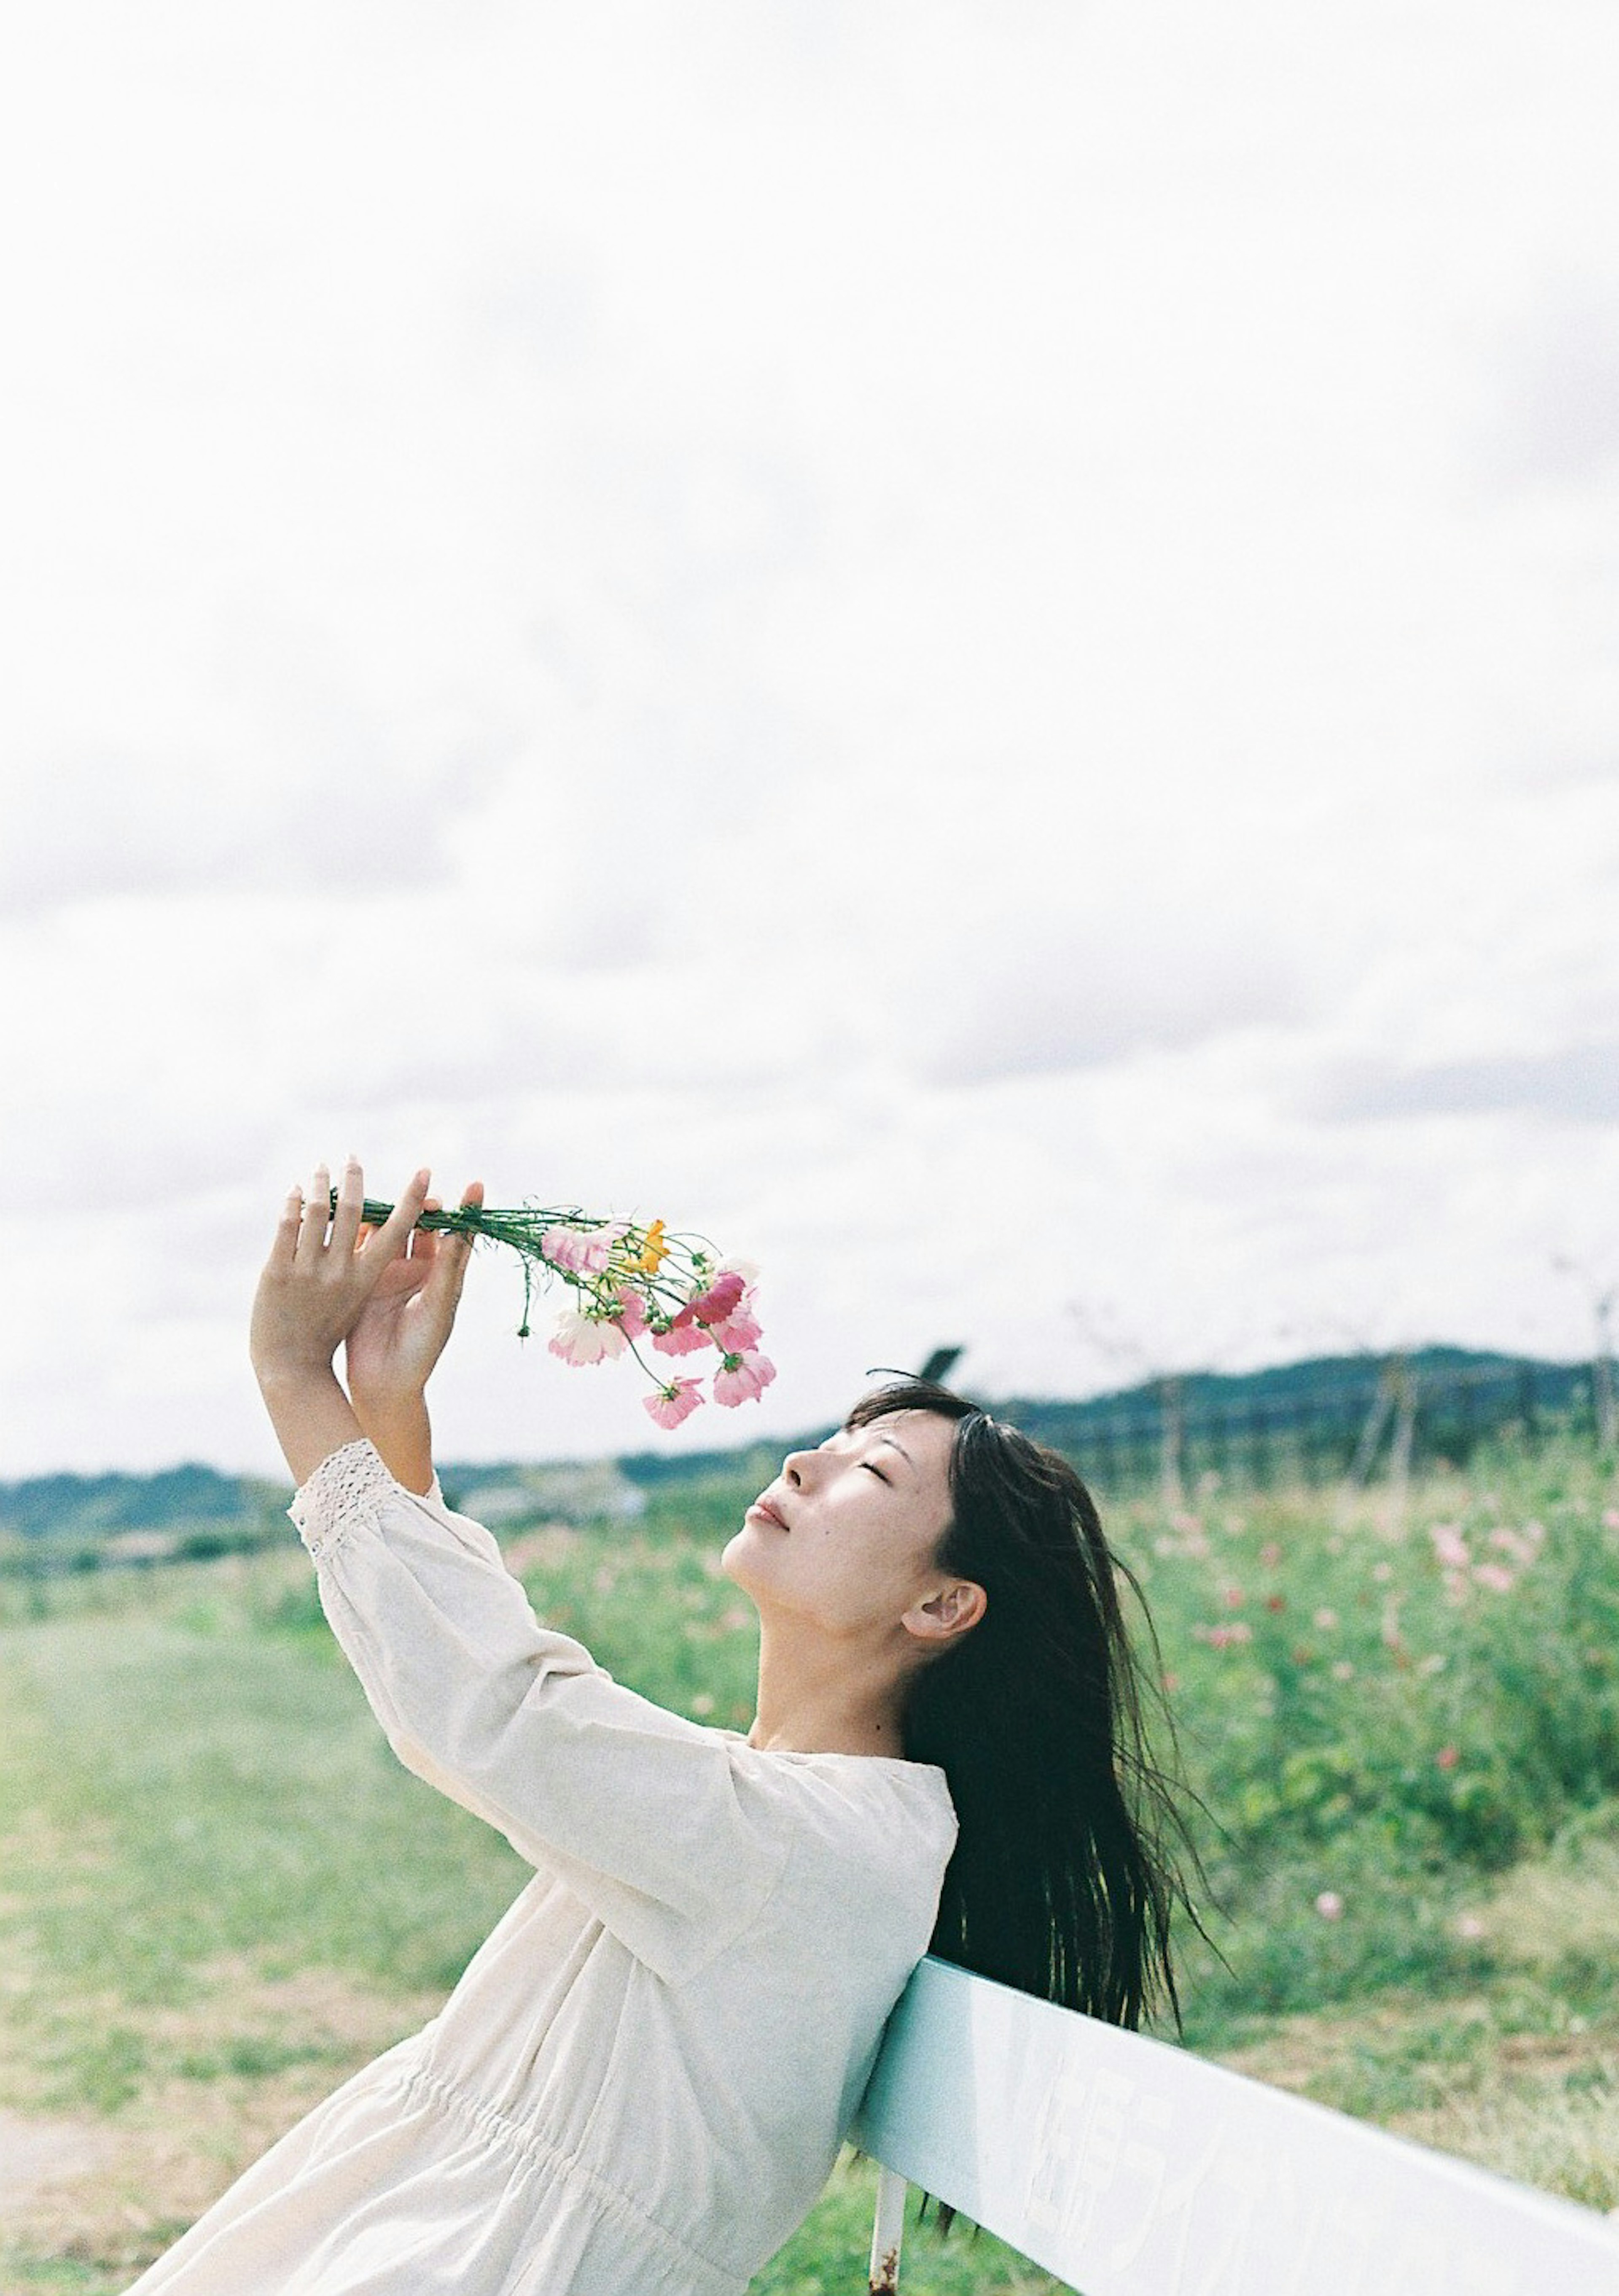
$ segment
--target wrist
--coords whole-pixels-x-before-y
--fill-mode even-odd
[[[368,1422],[409,1426],[426,1419],[427,1409],[424,1393],[421,1386],[398,1386],[370,1384],[349,1378],[349,1391],[354,1409]]]
[[[331,1357],[323,1355],[294,1356],[279,1353],[270,1357],[254,1357],[251,1365],[259,1388],[267,1398],[273,1394],[291,1394],[305,1390],[339,1385]]]
[[[324,1458],[365,1433],[330,1365],[278,1359],[256,1365],[261,1395],[294,1482],[300,1486]]]
[[[386,1393],[380,1400],[360,1389],[351,1394],[352,1409],[365,1437],[372,1442],[397,1481],[417,1495],[426,1493],[433,1480],[431,1423],[423,1392],[418,1389]]]

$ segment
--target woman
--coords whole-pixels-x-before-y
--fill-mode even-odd
[[[437,2019],[360,2073],[281,2140],[136,2285],[152,2296],[737,2296],[814,2203],[864,2086],[887,2013],[928,1945],[973,1968],[1128,2023],[1169,1975],[1167,1929],[1173,1876],[1131,1810],[1146,1781],[1113,1566],[1089,1498],[1067,1465],[943,1390],[911,1382],[869,1397],[826,1445],[792,1455],[725,1550],[724,1567],[760,1611],[758,1717],[746,1736],[689,1724],[613,1683],[579,1644],[538,1625],[489,1533],[447,1508],[432,1471],[424,1384],[451,1331],[470,1244],[413,1233],[429,1184],[419,1172],[383,1228],[362,1230],[363,1176],[351,1159],[330,1215],[327,1173],[289,1198],[253,1306],[252,1357],[297,1492],[292,1513],[316,1561],[325,1610],[400,1759],[507,1834],[536,1874],[471,1964]],[[348,1393],[333,1367],[346,1343]]]

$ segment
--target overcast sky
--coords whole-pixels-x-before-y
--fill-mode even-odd
[[[629,1368],[571,1371],[515,1340],[520,1281],[493,1257],[477,1264],[436,1410],[447,1456],[534,1456],[793,1430],[843,1408],[866,1370],[964,1341],[963,1382],[991,1392],[1086,1392],[1157,1370],[1434,1339],[1577,1354],[1619,1260],[1619,23],[1610,0],[1409,0],[1335,11],[1172,0],[543,5],[62,1],[14,28],[0,104],[4,273],[1,916],[5,1066],[2,1475],[176,1462],[273,1469],[242,1338],[255,1272],[287,1182],[352,1147],[383,1194],[426,1160],[447,1185],[664,1216],[761,1261],[770,1397],[658,1437]]]

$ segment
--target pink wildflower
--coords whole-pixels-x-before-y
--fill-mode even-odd
[[[621,1223],[590,1234],[563,1226],[554,1226],[544,1231],[540,1239],[540,1250],[545,1258],[559,1269],[578,1274],[598,1274],[607,1267],[612,1245],[624,1232]]]
[[[1602,1521],[1605,1528],[1611,1530],[1619,1530],[1619,1507],[1609,1507],[1604,1511]]]
[[[706,1290],[688,1302],[691,1314],[707,1324],[722,1323],[742,1302],[746,1287],[743,1276],[734,1269],[721,1274]]]
[[[1429,1535],[1436,1559],[1442,1565],[1450,1570],[1466,1569],[1472,1559],[1465,1539],[1457,1526],[1446,1522],[1430,1526]]]
[[[1212,1648],[1220,1649],[1252,1643],[1253,1629],[1246,1620],[1238,1620],[1227,1624],[1220,1624],[1206,1629],[1206,1638]]]
[[[590,1365],[622,1355],[628,1341],[618,1324],[564,1308],[559,1316],[555,1335],[548,1343],[549,1350],[564,1361],[576,1365]]]
[[[749,1351],[725,1355],[721,1369],[713,1379],[713,1398],[721,1406],[733,1407],[748,1399],[757,1399],[776,1376],[775,1365],[765,1356]]]
[[[1245,1598],[1244,1591],[1241,1587],[1235,1584],[1229,1584],[1222,1589],[1222,1599],[1226,1608],[1237,1609],[1243,1607]]]
[[[653,1333],[652,1345],[655,1350],[670,1355],[680,1355],[697,1351],[711,1344],[711,1334],[696,1321],[689,1307],[678,1313],[667,1329]]]
[[[755,1348],[762,1336],[761,1329],[745,1300],[722,1321],[709,1323],[708,1329],[714,1345],[725,1353],[741,1353]]]
[[[1283,1558],[1281,1546],[1274,1540],[1267,1543],[1260,1549],[1259,1561],[1265,1569],[1275,1569],[1279,1565]]]
[[[1451,1771],[1458,1767],[1461,1759],[1459,1751],[1454,1744],[1442,1747],[1435,1755],[1436,1767],[1444,1771]]]
[[[1515,1574],[1503,1565],[1487,1562],[1475,1565],[1472,1575],[1477,1582],[1494,1592],[1503,1594],[1508,1592],[1516,1583]]]
[[[676,1378],[653,1394],[643,1398],[645,1408],[657,1424],[668,1430],[675,1429],[703,1402],[700,1382],[693,1378]]]
[[[1319,1893],[1314,1902],[1314,1908],[1319,1917],[1327,1921],[1335,1922],[1342,1918],[1344,1909],[1344,1900],[1337,1892],[1328,1890]]]
[[[643,1335],[648,1328],[644,1302],[638,1293],[628,1284],[618,1292],[618,1308],[613,1319],[627,1339],[632,1341]]]

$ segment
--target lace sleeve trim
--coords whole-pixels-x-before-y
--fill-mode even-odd
[[[395,1490],[394,1480],[370,1441],[359,1439],[339,1448],[323,1460],[295,1495],[288,1512],[311,1556],[317,1560],[340,1544],[357,1513],[374,1520],[382,1502]]]

